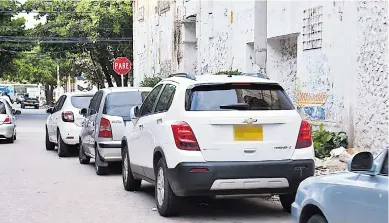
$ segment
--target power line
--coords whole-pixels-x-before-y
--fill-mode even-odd
[[[6,26],[0,26],[0,31],[22,31],[23,29],[22,30],[13,28],[11,29],[6,28]],[[93,28],[91,29],[103,30],[107,31],[108,30],[115,30],[115,28],[100,28],[96,27],[98,28]],[[118,30],[133,30],[133,28],[118,28]]]
[[[48,37],[40,38],[34,37],[12,36],[0,36],[0,42],[5,42],[26,43],[91,43],[93,44],[98,42],[103,43],[103,42],[110,43],[131,42],[132,42],[132,38],[101,38],[91,39],[76,37]]]
[[[8,13],[12,14],[19,13],[23,13],[30,14],[28,13],[47,14],[56,14],[60,13],[60,14],[64,13],[81,14],[85,14],[94,13],[94,11],[35,11],[37,10],[30,11],[22,10],[18,11],[0,10],[1,13]]]

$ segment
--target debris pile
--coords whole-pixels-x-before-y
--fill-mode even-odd
[[[350,158],[359,151],[358,149],[354,148],[345,149],[344,147],[340,147],[336,149],[333,149],[330,153],[330,157],[329,157],[322,159],[315,158],[315,175],[321,175],[326,174],[331,172],[346,171],[347,169],[347,163]]]

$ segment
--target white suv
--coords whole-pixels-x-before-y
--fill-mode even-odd
[[[46,150],[53,150],[57,144],[58,157],[64,157],[68,156],[72,145],[76,151],[79,141],[79,137],[81,130],[82,125],[84,121],[84,117],[80,113],[81,109],[89,106],[90,101],[93,97],[93,93],[85,92],[87,93],[66,93],[60,97],[54,106],[47,109],[47,113],[49,113],[46,123]]]
[[[177,213],[180,199],[186,196],[204,196],[250,194],[278,194],[284,208],[289,211],[294,200],[299,183],[306,178],[314,175],[314,153],[309,123],[301,118],[283,89],[277,82],[247,74],[239,75],[205,75],[197,76],[179,73],[169,76],[153,88],[140,108],[134,106],[131,111],[131,119],[134,123],[133,130],[126,132],[122,142],[123,178],[124,189],[132,191],[140,189],[142,179],[156,185],[155,193],[157,206],[160,215],[167,216]]]

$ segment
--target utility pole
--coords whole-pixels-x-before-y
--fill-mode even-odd
[[[58,100],[60,94],[59,89],[60,91],[60,78],[59,73],[60,69],[59,62],[57,62],[57,90],[55,96],[56,100]]]

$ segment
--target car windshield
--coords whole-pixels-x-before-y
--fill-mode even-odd
[[[90,100],[91,100],[93,96],[72,96],[71,99],[71,103],[75,108],[79,108],[79,109],[83,108],[87,108],[89,106]]]
[[[295,108],[282,88],[278,85],[270,84],[242,83],[230,84],[221,84],[203,85],[197,86],[187,91],[186,106],[186,111],[198,111],[241,110],[291,110]]]
[[[108,115],[115,116],[119,116],[123,118],[123,120],[128,121],[130,120],[130,111],[133,106],[141,105],[143,101],[149,92],[145,91],[130,91],[128,92],[114,92],[109,94],[106,99],[106,102],[103,113]]]

